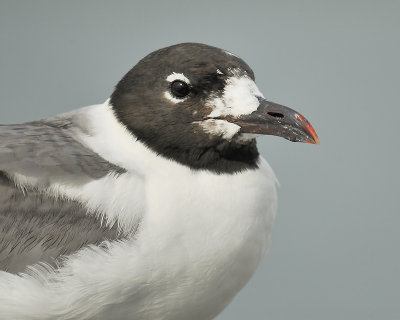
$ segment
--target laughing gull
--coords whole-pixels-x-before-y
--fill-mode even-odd
[[[0,319],[59,319],[208,320],[217,316],[252,276],[266,251],[277,206],[275,174],[258,152],[255,137],[261,134],[280,136],[289,140],[318,144],[318,137],[309,122],[300,114],[293,110],[266,100],[255,84],[253,71],[242,59],[226,51],[203,44],[185,43],[158,50],[145,57],[123,77],[108,100],[103,104],[86,107],[51,118],[18,125],[1,125],[0,131]]]

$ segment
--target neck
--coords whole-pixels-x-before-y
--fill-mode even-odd
[[[218,141],[211,145],[197,146],[193,144],[177,143],[173,145],[169,144],[165,144],[151,136],[145,134],[139,130],[128,128],[142,143],[155,152],[163,157],[177,162],[194,170],[206,170],[220,174],[225,173],[235,173],[258,168],[258,163],[259,155],[255,139],[252,140],[245,144],[241,144],[236,142]]]
[[[237,140],[228,141],[219,137],[210,137],[210,135],[198,131],[194,134],[193,129],[185,124],[177,123],[173,126],[152,126],[144,125],[144,120],[139,117],[133,115],[125,110],[110,103],[109,105],[117,119],[133,136],[147,147],[157,154],[194,170],[206,170],[220,174],[225,173],[235,173],[258,168],[258,164],[259,154],[257,148],[255,138],[244,143]]]

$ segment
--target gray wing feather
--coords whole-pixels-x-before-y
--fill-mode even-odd
[[[98,179],[113,171],[119,173],[124,172],[124,169],[110,163],[85,146],[76,139],[76,133],[79,129],[71,118],[58,118],[60,119],[46,120],[18,125],[0,125],[0,170],[11,173],[17,173],[28,176],[56,180],[61,178],[76,179]]]
[[[52,198],[39,192],[32,187],[24,186],[23,192],[8,178],[16,173],[36,178],[43,182],[69,181],[83,183],[90,180],[102,178],[110,172],[123,173],[125,170],[107,161],[80,142],[79,137],[83,134],[90,134],[85,127],[85,115],[82,111],[50,119],[18,125],[0,125],[0,270],[16,273],[24,271],[28,265],[44,262],[56,267],[61,256],[70,254],[85,246],[92,244],[97,245],[106,240],[118,240],[126,236],[117,230],[117,226],[110,227],[103,225],[96,214],[89,214],[83,204],[70,200]]]
[[[13,183],[5,176],[0,174],[0,270],[14,273],[23,272],[27,266],[40,262],[56,267],[60,264],[60,257],[73,253],[83,247],[89,245],[97,245],[106,240],[112,241],[124,239],[127,235],[119,231],[116,225],[111,227],[103,225],[97,215],[87,213],[87,209],[80,203],[69,200],[54,199],[38,193],[34,189],[22,191],[14,187]]]

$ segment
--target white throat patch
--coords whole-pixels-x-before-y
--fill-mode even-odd
[[[219,135],[223,137],[223,138],[227,140],[231,140],[239,131],[240,130],[240,126],[236,124],[229,122],[225,120],[217,119],[208,119],[206,120],[198,122],[205,132],[215,135]]]

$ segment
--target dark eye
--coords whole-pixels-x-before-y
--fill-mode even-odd
[[[184,82],[179,80],[176,80],[171,83],[171,91],[173,95],[179,98],[183,98],[187,96],[190,92],[190,88],[188,84]]]

